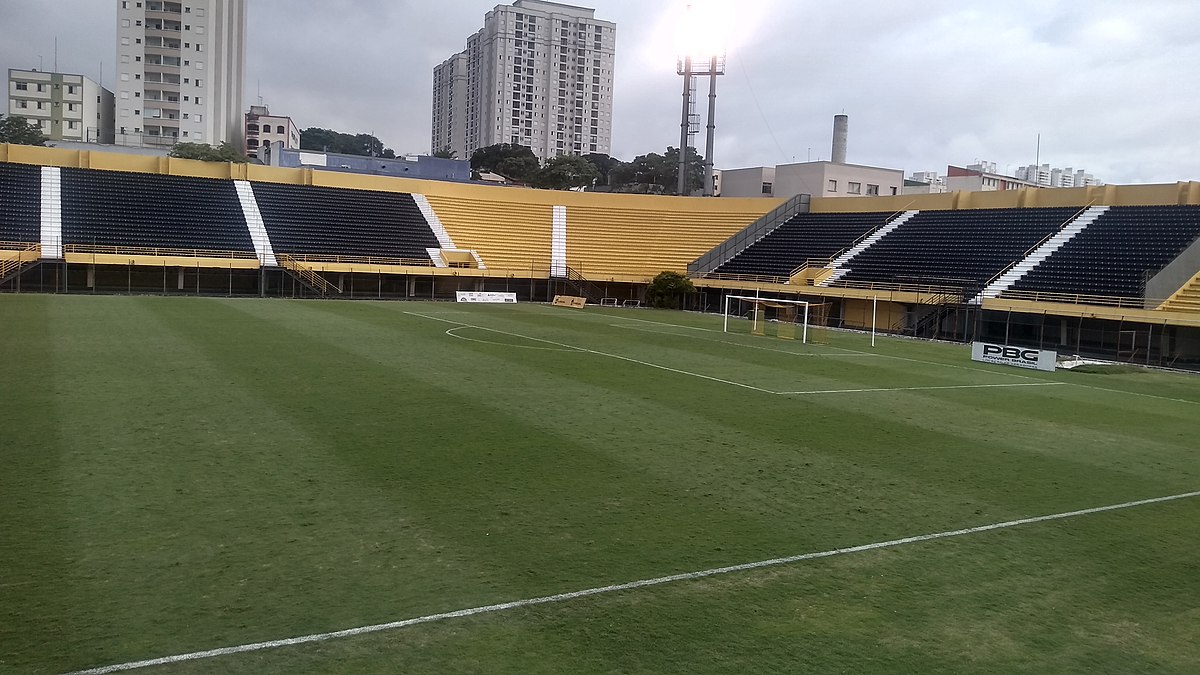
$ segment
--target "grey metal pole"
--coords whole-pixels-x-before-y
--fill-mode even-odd
[[[679,164],[678,169],[677,192],[681,196],[685,195],[686,185],[687,150],[689,146],[690,114],[691,101],[692,67],[691,56],[684,56],[683,82],[680,143],[679,148]]]
[[[717,79],[717,56],[713,55],[710,60],[710,71],[707,132],[705,164],[705,182],[702,195],[710,197],[714,195],[714,151],[716,91]]]

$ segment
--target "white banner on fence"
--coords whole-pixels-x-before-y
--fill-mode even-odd
[[[1055,371],[1057,353],[1053,351],[1019,347],[980,342],[973,342],[972,347],[972,360],[977,361],[1047,371]]]
[[[464,303],[517,303],[516,293],[506,292],[488,292],[456,291],[456,296],[457,302]]]

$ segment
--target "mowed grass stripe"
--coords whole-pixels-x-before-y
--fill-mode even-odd
[[[55,615],[33,630],[16,627],[23,670],[65,668],[336,628],[803,550],[817,550],[945,527],[1175,491],[1194,472],[1185,407],[1060,386],[997,395],[991,390],[923,392],[855,401],[850,395],[799,402],[737,390],[598,357],[457,340],[403,311],[456,312],[454,318],[524,334],[606,346],[637,357],[647,352],[770,371],[771,364],[677,344],[657,345],[543,307],[465,308],[439,304],[36,297],[26,305],[2,304],[6,318],[53,309],[60,321],[45,333],[65,350],[58,359],[74,389],[37,388],[66,420],[32,412],[22,433],[73,423],[67,478],[62,500],[67,550],[93,552],[69,563],[80,588],[55,596],[53,568],[33,580]],[[568,628],[527,635],[528,657],[505,663],[527,665],[536,653],[550,662],[589,652],[589,637]],[[884,353],[935,362],[961,349],[883,341]],[[53,656],[38,648],[54,623],[72,635]],[[506,650],[486,639],[464,649],[480,658]],[[34,531],[31,542],[47,560],[63,554]],[[889,359],[920,376],[929,364]],[[980,567],[1006,567],[1005,559],[980,558]],[[123,604],[118,596],[136,582],[143,585]],[[1136,377],[1103,378],[1117,389]],[[24,607],[36,613],[37,594],[29,594]],[[792,369],[802,359],[777,354]],[[39,353],[27,338],[21,354]]]
[[[577,600],[616,593],[632,592],[664,585],[688,582],[731,574],[750,574],[784,565],[865,553],[958,537],[971,536],[1035,524],[1049,523],[1127,509],[1166,504],[1174,501],[1195,499],[1200,492],[1193,492],[1091,508],[1058,514],[1049,514],[1012,521],[928,534],[828,551],[817,552],[692,572],[503,603],[343,630],[329,633],[298,636],[259,643],[250,643],[185,654],[172,655],[140,662],[123,663],[81,672],[98,674],[142,668],[148,666],[177,663],[281,648],[347,638],[422,625],[538,606],[572,602]]]

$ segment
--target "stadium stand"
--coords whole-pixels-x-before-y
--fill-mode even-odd
[[[0,241],[33,243],[40,241],[40,167],[7,163],[0,163]]]
[[[69,168],[63,168],[62,177],[63,244],[191,250],[253,252],[254,248],[232,182],[224,180]]]
[[[275,253],[419,260],[429,265],[428,248],[438,248],[439,244],[410,194],[256,182],[251,185]]]
[[[548,205],[513,201],[487,201],[465,196],[427,195],[427,199],[458,247],[477,251],[488,269],[494,272],[505,271],[528,274],[533,270],[535,276],[544,276],[548,271],[551,252],[551,232],[552,206]]]
[[[808,213],[798,214],[766,235],[715,270],[715,274],[757,275],[788,277],[796,267],[811,259],[830,259],[851,246],[866,235],[887,223],[892,214],[873,212],[859,213]]]
[[[1020,259],[1042,240],[1056,232],[1080,210],[1074,207],[957,210],[949,211],[922,211],[846,263],[849,271],[833,285],[850,285],[863,282],[901,282],[914,279],[926,281],[945,280],[951,285],[981,285]]]
[[[1011,291],[1122,297],[1142,297],[1146,279],[1163,268],[1200,236],[1200,206],[1169,206],[1125,206],[1113,207],[1013,285]]]
[[[662,270],[683,270],[693,258],[723,241],[760,216],[762,212],[694,211],[659,209],[633,209],[572,205],[567,208],[567,263],[592,280],[647,281]]]

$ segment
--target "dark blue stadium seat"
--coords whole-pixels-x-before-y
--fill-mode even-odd
[[[255,182],[253,188],[265,225],[276,253],[429,259],[425,248],[438,248],[439,243],[410,194]]]
[[[804,213],[795,216],[740,252],[733,258],[717,268],[714,273],[785,277],[809,259],[828,259],[850,247],[867,234],[884,225],[895,214],[876,212],[861,213]]]
[[[1143,297],[1146,281],[1178,256],[1200,236],[1200,206],[1117,206],[1109,209],[1095,221],[1013,285],[1011,290],[1122,297]]]
[[[233,183],[227,180],[125,172],[64,168],[62,172],[63,243],[119,246],[254,252],[254,248]]]
[[[922,211],[846,263],[849,270],[838,282],[904,282],[918,279],[926,283],[946,282],[956,286],[980,286],[1015,263],[1046,237],[1056,232],[1079,211],[1078,207]]]
[[[40,177],[41,167],[9,163],[0,163],[0,241],[14,242],[35,243],[40,241],[40,202],[41,198]]]

